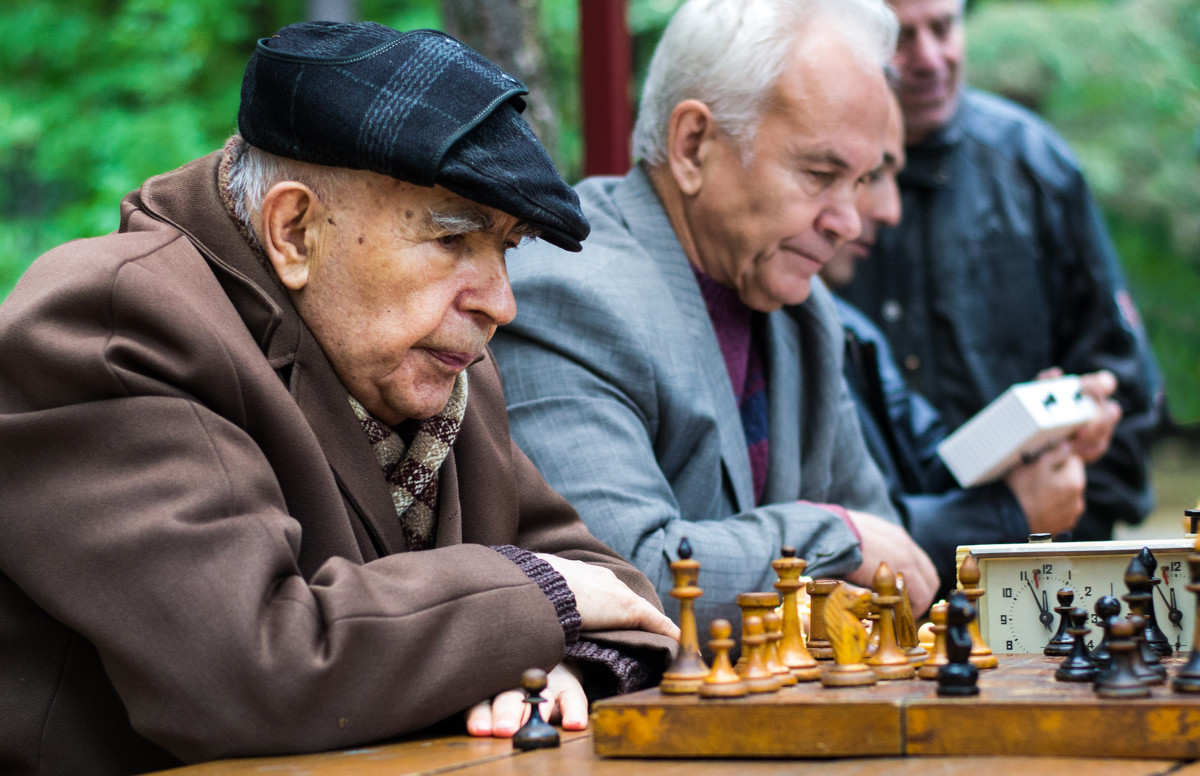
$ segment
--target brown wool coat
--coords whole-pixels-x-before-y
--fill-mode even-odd
[[[354,745],[416,730],[514,685],[528,666],[553,667],[564,655],[563,633],[551,602],[518,568],[486,545],[511,544],[607,565],[646,599],[658,601],[645,578],[592,536],[510,440],[498,375],[490,357],[471,368],[470,398],[460,437],[441,471],[437,550],[409,554],[382,475],[334,372],[283,292],[241,239],[218,201],[215,154],[151,180],[124,200],[119,233],[64,245],[36,261],[0,310],[0,773],[126,773],[221,757],[310,751]],[[588,635],[592,640],[666,650],[668,639],[628,632]]]

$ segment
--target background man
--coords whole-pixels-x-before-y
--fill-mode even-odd
[[[1087,511],[1074,530],[1074,539],[1109,538],[1115,520],[1140,521],[1153,504],[1140,433],[1157,422],[1157,372],[1110,242],[1075,159],[1063,141],[1037,117],[1004,100],[965,87],[964,74],[963,0],[892,0],[902,28],[896,56],[909,162],[901,177],[904,218],[899,227],[882,231],[872,256],[843,294],[881,327],[896,354],[907,382],[939,408],[951,428],[962,423],[1013,383],[1030,380],[1049,366],[1080,374],[1109,370],[1117,379],[1116,399],[1124,416],[1105,455],[1088,468]]]
[[[210,758],[340,748],[411,731],[465,710],[472,733],[510,735],[520,723],[519,675],[531,665],[551,669],[551,695],[566,727],[587,725],[581,674],[594,692],[629,689],[651,678],[677,630],[662,614],[646,578],[594,538],[512,443],[488,339],[515,311],[505,272],[505,251],[533,232],[571,251],[589,231],[576,201],[519,115],[522,86],[472,50],[436,32],[400,33],[375,24],[290,26],[260,43],[245,73],[238,135],[223,150],[146,183],[123,202],[119,233],[66,245],[38,259],[0,310],[0,772],[125,774]]]
[[[641,163],[622,179],[590,179],[577,187],[594,231],[580,258],[535,245],[523,248],[511,274],[521,313],[495,340],[516,440],[554,486],[570,500],[595,534],[637,564],[663,593],[672,587],[668,565],[685,536],[702,565],[697,613],[702,626],[715,616],[735,618],[737,593],[771,589],[771,563],[782,545],[794,545],[815,576],[842,575],[866,585],[883,558],[906,575],[918,612],[929,604],[937,581],[929,560],[897,523],[883,483],[864,446],[841,373],[842,333],[828,294],[814,275],[838,247],[860,231],[854,198],[858,185],[880,162],[887,107],[882,67],[892,50],[896,22],[885,6],[875,0],[694,0],[681,7],[666,29],[650,65],[633,142]]]
[[[969,489],[959,488],[935,450],[949,432],[936,410],[921,396],[907,388],[883,335],[869,319],[835,293],[834,300],[846,330],[845,375],[871,455],[885,476],[893,502],[913,537],[932,558],[941,582],[937,597],[943,597],[956,583],[955,556],[958,545],[1024,541],[1030,532],[1063,533],[1072,529],[1082,513],[1085,479],[1083,459],[1068,442],[1013,470],[1002,481]],[[858,208],[863,227],[859,238],[842,246],[819,273],[831,288],[839,288],[852,281],[858,262],[868,255],[881,227],[894,226],[901,220],[900,199],[896,176],[904,166],[903,129],[899,105],[892,96],[882,165],[859,191]],[[1111,373],[1103,372],[1084,376],[1085,388],[1104,409],[1094,426],[1079,432],[1083,440],[1110,436],[1120,413],[1108,398],[1116,385]]]

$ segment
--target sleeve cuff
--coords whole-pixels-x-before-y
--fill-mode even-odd
[[[821,508],[834,514],[840,518],[855,537],[861,546],[862,538],[861,533],[849,514],[848,510],[844,507],[835,504],[819,503],[804,501],[799,501],[802,503]]]
[[[626,654],[614,648],[602,646],[590,641],[578,641],[566,650],[566,657],[574,661],[584,674],[588,697],[592,700],[631,692],[653,684],[655,677],[644,659]]]
[[[569,654],[578,641],[581,625],[581,617],[576,606],[576,600],[564,578],[547,563],[530,552],[511,545],[492,546],[492,548],[519,567],[542,591],[554,606],[564,633],[565,645]]]

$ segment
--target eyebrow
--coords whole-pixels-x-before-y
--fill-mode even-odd
[[[427,212],[428,224],[434,228],[456,234],[463,234],[488,231],[495,227],[495,218],[489,213],[483,210],[467,206],[446,210],[437,210],[430,208]],[[531,222],[522,220],[517,222],[509,233],[522,238],[539,238],[543,231]]]
[[[808,163],[821,163],[830,165],[842,170],[848,170],[850,167],[849,163],[835,152],[827,149],[803,152],[797,156],[802,161]]]
[[[454,234],[463,234],[473,232],[486,231],[494,226],[494,219],[488,212],[471,207],[463,206],[445,210],[436,210],[430,207],[427,211],[427,223],[434,228],[447,231]]]

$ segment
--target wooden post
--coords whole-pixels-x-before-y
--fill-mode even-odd
[[[632,129],[631,80],[632,60],[630,35],[626,23],[626,0],[579,0],[584,133],[584,175],[624,175],[630,167],[630,137]]]

